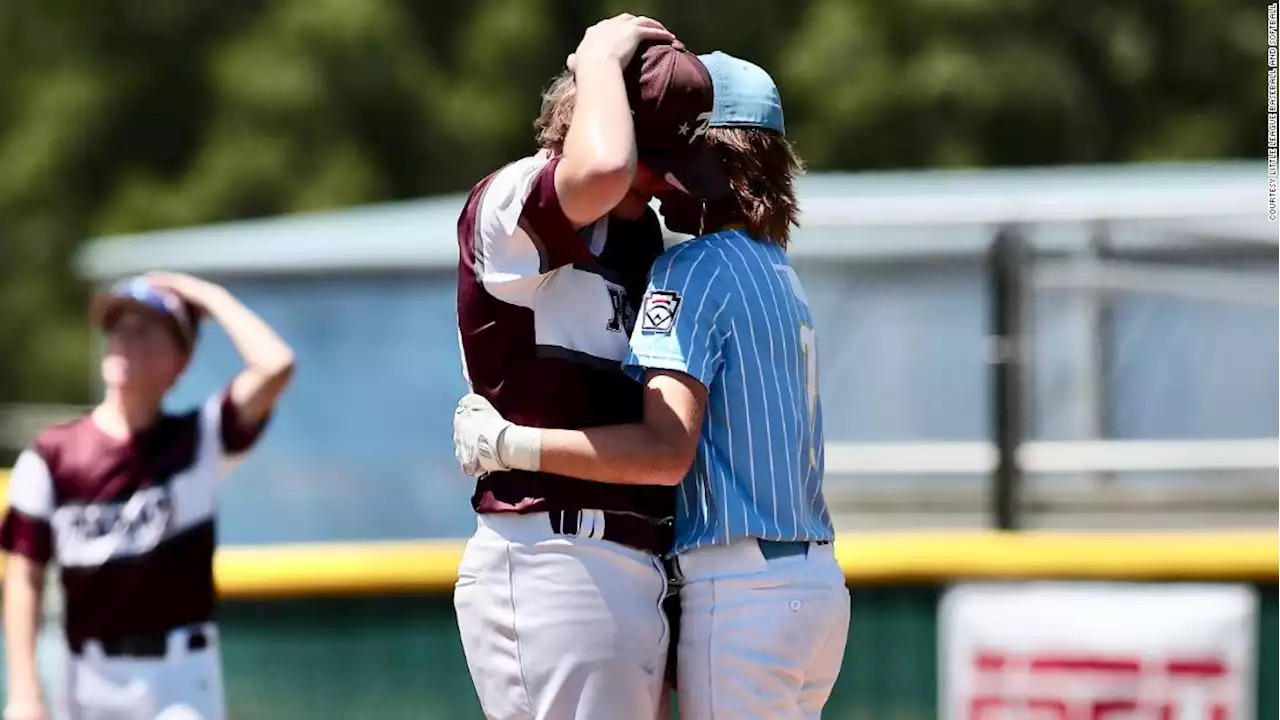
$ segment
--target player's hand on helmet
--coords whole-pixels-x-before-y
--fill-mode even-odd
[[[650,18],[624,13],[601,21],[588,28],[574,53],[567,58],[566,65],[570,71],[576,72],[578,67],[593,63],[612,62],[624,67],[629,64],[639,44],[646,42],[674,42],[675,36],[657,21]]]
[[[225,293],[224,289],[213,283],[184,273],[151,272],[144,275],[145,279],[155,287],[174,293],[195,307],[198,311],[203,312],[205,306],[213,296],[219,293]]]

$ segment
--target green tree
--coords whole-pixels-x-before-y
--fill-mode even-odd
[[[1030,0],[906,0],[889,4],[870,0],[815,0],[775,66],[788,102],[794,138],[814,167],[831,169],[1052,164],[1261,156],[1265,46],[1260,40],[1261,8],[1252,3],[1191,0],[1175,3],[1148,0],[1059,3]]]

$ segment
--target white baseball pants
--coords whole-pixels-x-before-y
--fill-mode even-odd
[[[850,618],[850,599],[843,572],[834,557],[833,545],[810,543],[807,553],[767,560],[755,538],[724,546],[713,546],[682,553],[677,559],[683,582],[680,592],[682,615],[678,652],[678,691],[680,720],[806,720],[820,718],[842,666]]]
[[[188,629],[179,629],[169,633],[167,655],[162,658],[117,657],[104,655],[100,644],[94,641],[86,641],[82,655],[70,656],[67,677],[67,691],[62,701],[64,712],[58,716],[76,720],[225,720],[226,713],[216,627],[208,622],[201,627],[206,639],[206,647],[192,651],[187,647]]]
[[[654,720],[661,699],[669,629],[660,604],[666,590],[666,576],[657,557],[592,536],[591,510],[586,512],[577,537],[553,534],[547,513],[479,515],[477,533],[468,541],[460,564],[454,598],[464,653],[486,719],[496,720]]]

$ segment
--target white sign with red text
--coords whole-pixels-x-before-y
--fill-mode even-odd
[[[948,590],[939,608],[940,718],[948,720],[1254,720],[1258,597],[1248,586],[1178,584],[1026,583],[961,585]]]

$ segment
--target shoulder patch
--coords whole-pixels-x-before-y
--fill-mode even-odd
[[[641,317],[641,333],[646,334],[670,334],[674,326],[682,301],[680,294],[673,291],[654,290],[647,293],[642,306]]]

